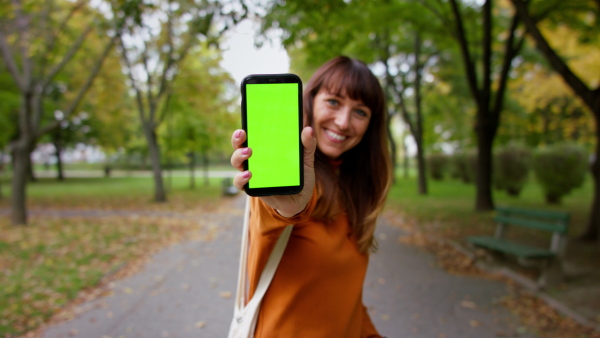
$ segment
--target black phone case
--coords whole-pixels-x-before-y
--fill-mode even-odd
[[[246,132],[247,138],[243,145],[245,148],[248,144],[248,139],[252,137],[247,131],[246,91],[245,86],[248,84],[273,83],[298,83],[299,87],[298,103],[299,111],[298,117],[299,119],[299,126],[298,135],[300,148],[299,146],[300,180],[300,186],[275,187],[255,188],[249,188],[248,182],[244,187],[245,192],[251,196],[289,195],[300,193],[302,191],[304,183],[303,156],[304,148],[301,139],[301,132],[303,128],[302,84],[301,80],[296,74],[287,74],[255,74],[245,77],[241,84],[242,104],[241,102],[242,129]],[[244,161],[243,165],[244,170],[248,170],[248,161]]]

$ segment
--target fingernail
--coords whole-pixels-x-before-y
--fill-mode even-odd
[[[248,178],[250,176],[250,172],[249,171],[245,171],[242,176],[244,178]]]
[[[237,130],[235,133],[235,138],[240,138],[241,134],[241,130]]]
[[[244,148],[243,150],[242,148],[242,153],[243,155],[247,155],[249,152],[249,148]]]

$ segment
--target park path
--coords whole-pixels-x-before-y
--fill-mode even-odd
[[[202,220],[207,225],[205,231],[210,232],[209,240],[190,241],[174,245],[154,255],[143,269],[136,275],[111,283],[112,294],[80,305],[76,319],[44,329],[42,336],[47,338],[72,337],[225,337],[232,314],[237,276],[241,227],[244,196],[240,195],[227,202],[217,210],[202,215]],[[380,246],[378,253],[372,255],[364,290],[364,302],[369,308],[373,322],[382,334],[388,337],[443,337],[447,338],[524,337],[534,337],[530,334],[518,334],[524,330],[518,326],[518,320],[499,304],[498,300],[508,294],[505,283],[497,281],[449,274],[437,267],[433,256],[419,248],[401,243],[397,240],[406,234],[400,229],[381,219],[376,233]]]

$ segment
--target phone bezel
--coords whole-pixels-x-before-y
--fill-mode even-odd
[[[248,139],[252,136],[248,134],[247,125],[246,84],[265,84],[288,83],[298,83],[298,131],[299,153],[298,152],[300,167],[299,173],[300,175],[300,184],[296,186],[268,187],[258,188],[250,188],[248,182],[244,186],[244,190],[248,195],[253,196],[288,195],[296,194],[302,191],[304,184],[304,175],[303,154],[304,148],[301,139],[301,132],[303,128],[302,81],[296,74],[285,73],[287,74],[256,74],[250,75],[244,78],[241,84],[241,88],[242,100],[241,104],[242,128],[246,133],[246,140],[242,146],[247,147],[248,143]],[[248,159],[243,164],[244,170],[248,170]]]

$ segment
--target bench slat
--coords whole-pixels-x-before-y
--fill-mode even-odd
[[[474,236],[467,239],[471,244],[487,248],[512,254],[519,257],[528,258],[549,258],[554,257],[557,255],[551,251],[532,247],[488,236]]]
[[[505,216],[516,215],[532,217],[541,218],[550,220],[561,221],[565,223],[569,223],[570,215],[566,212],[554,211],[540,210],[524,209],[509,207],[497,207],[496,210],[499,214]]]
[[[568,228],[566,224],[545,222],[528,219],[510,217],[506,216],[496,216],[494,219],[497,223],[517,225],[531,228],[553,232],[557,232],[561,234],[566,235],[567,229]]]

